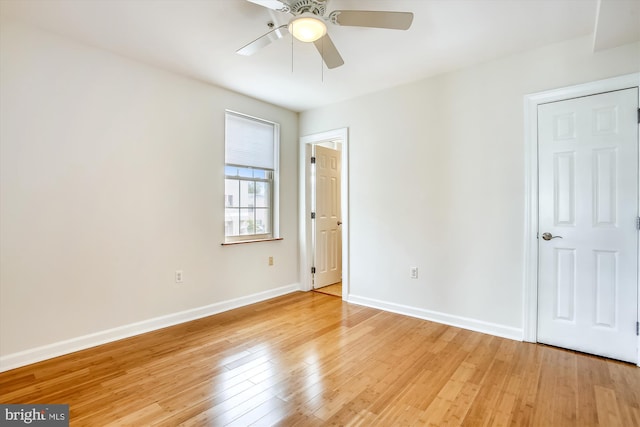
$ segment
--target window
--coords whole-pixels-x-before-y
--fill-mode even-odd
[[[277,166],[279,142],[279,125],[274,123],[228,111],[226,115],[225,152],[225,243],[242,241],[271,239],[275,237],[274,230],[278,221],[275,214],[275,196],[277,192]]]

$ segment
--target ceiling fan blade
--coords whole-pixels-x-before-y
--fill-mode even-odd
[[[259,50],[270,44],[274,41],[278,40],[284,37],[288,32],[288,25],[283,25],[272,30],[241,48],[236,52],[241,55],[249,56],[255,53]]]
[[[287,12],[290,10],[290,6],[287,1],[275,0],[246,0],[250,2],[273,10]]]
[[[330,70],[331,69],[336,68],[344,64],[344,61],[338,51],[328,34],[319,39],[314,42],[315,46],[322,57],[324,62]]]
[[[413,19],[413,13],[409,12],[368,11],[350,10],[336,10],[331,13],[332,22],[342,26],[353,26],[379,28],[406,30],[411,26]]]

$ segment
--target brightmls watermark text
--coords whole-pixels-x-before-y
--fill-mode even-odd
[[[25,426],[48,427],[69,427],[69,405],[61,404],[0,404],[0,426]]]

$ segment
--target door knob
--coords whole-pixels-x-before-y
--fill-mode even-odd
[[[562,236],[554,236],[550,233],[548,232],[546,232],[542,234],[542,238],[547,241],[556,238],[562,238]]]
[[[337,221],[337,225],[339,226],[342,225],[342,221]]]

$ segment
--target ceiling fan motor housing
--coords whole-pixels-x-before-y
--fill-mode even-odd
[[[324,1],[320,0],[301,0],[294,3],[291,7],[291,14],[298,15],[307,12],[316,15],[320,16],[324,16],[326,9],[326,5]]]

